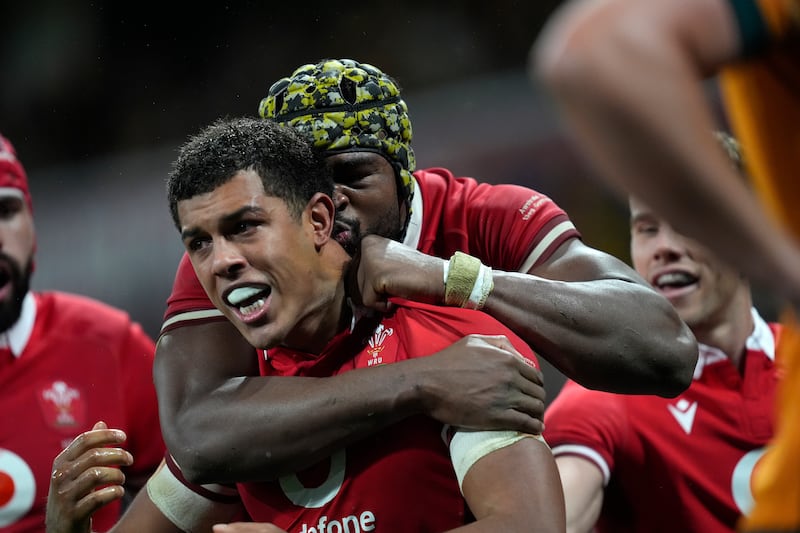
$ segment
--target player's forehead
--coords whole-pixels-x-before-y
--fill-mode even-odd
[[[253,170],[239,171],[230,179],[208,192],[199,194],[179,201],[177,207],[179,219],[184,232],[198,233],[201,229],[206,230],[228,223],[235,222],[246,216],[256,213],[270,212],[287,204],[283,199],[269,195],[265,192],[260,176]]]
[[[325,159],[326,163],[335,173],[340,172],[346,172],[349,170],[370,170],[374,172],[380,171],[387,172],[393,172],[391,165],[387,159],[382,155],[378,153],[370,151],[351,151],[327,155]]]
[[[636,197],[630,196],[628,199],[628,203],[630,219],[631,224],[644,220],[650,222],[661,222],[662,220],[654,210],[646,203]]]

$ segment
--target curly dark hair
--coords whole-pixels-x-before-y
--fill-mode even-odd
[[[212,191],[232,178],[239,171],[254,170],[261,178],[266,194],[284,199],[291,214],[298,217],[314,194],[320,191],[332,197],[334,184],[330,173],[321,156],[314,151],[306,140],[292,128],[280,125],[274,121],[257,118],[225,118],[217,120],[192,137],[179,149],[179,153],[167,180],[167,193],[170,211],[176,227],[180,230],[180,223],[177,211],[178,202]]]

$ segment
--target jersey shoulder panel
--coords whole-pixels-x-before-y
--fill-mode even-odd
[[[581,237],[564,211],[545,195],[531,189],[517,185],[481,183],[470,177],[456,177],[447,169],[435,168],[415,172],[423,203],[422,227],[419,248],[423,252],[446,258],[458,250],[475,256],[491,267],[509,271],[527,270],[534,263],[546,260],[559,245],[569,238]],[[537,255],[530,261],[534,251]]]
[[[191,324],[200,324],[212,321],[226,320],[220,311],[216,308],[208,297],[199,280],[189,259],[188,254],[184,253],[179,263],[175,276],[171,293],[168,299],[161,330],[162,334],[178,327]]]
[[[567,454],[573,446],[580,446],[591,450],[602,458],[608,468],[613,469],[615,456],[630,438],[630,419],[626,396],[587,389],[569,379],[545,412],[545,439],[553,449],[556,456],[560,455],[559,448]]]
[[[97,343],[104,343],[109,347],[118,347],[127,343],[133,343],[147,347],[154,346],[153,340],[146,334],[138,323],[132,321],[130,315],[125,311],[95,299],[81,295],[55,291],[35,293],[37,304],[37,330],[47,331],[48,336],[54,336],[62,339],[77,337],[83,339],[89,339]]]
[[[389,317],[384,323],[393,323],[395,328],[400,330],[402,342],[413,357],[426,356],[445,348],[466,336],[474,334],[493,336],[504,335],[519,353],[538,369],[538,360],[531,347],[507,327],[489,315],[480,311],[451,307],[440,306],[400,299],[391,299],[398,306],[393,316]]]

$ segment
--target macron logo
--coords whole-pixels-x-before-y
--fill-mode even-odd
[[[667,407],[670,412],[687,435],[690,434],[694,420],[697,408],[697,401],[689,403],[686,399],[682,399],[674,405],[670,404]]]

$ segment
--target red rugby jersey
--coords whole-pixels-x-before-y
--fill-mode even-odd
[[[768,324],[753,310],[756,328],[748,340],[742,376],[723,352],[702,344],[693,382],[687,390],[675,398],[638,395],[620,395],[586,389],[569,380],[545,413],[545,438],[552,448],[555,456],[576,455],[593,462],[603,473],[607,486],[597,532],[693,532],[702,533],[735,532],[738,519],[752,508],[751,477],[774,430],[774,401],[778,375],[775,359],[775,347],[780,329],[778,324]]]
[[[0,366],[0,410],[3,414],[3,422],[0,426],[0,530],[12,533],[44,531],[46,502],[53,460],[78,434],[91,429],[95,422],[102,420],[110,427],[124,430],[129,438],[125,446],[133,455],[136,462],[124,472],[129,479],[139,478],[141,485],[158,465],[164,453],[152,374],[154,343],[124,312],[85,297],[55,292],[31,294],[31,308],[23,311],[23,320],[30,320],[32,329],[22,352],[12,364]],[[116,522],[120,511],[120,502],[115,502],[100,509],[93,515],[93,531],[106,531]]]
[[[237,486],[249,517],[258,522],[271,522],[292,533],[306,533],[322,531],[364,531],[431,532],[448,530],[473,520],[459,489],[450,458],[448,433],[442,424],[423,416],[414,416],[395,424],[341,450],[313,467],[270,483],[242,483]],[[394,299],[395,311],[387,316],[361,319],[354,330],[338,334],[318,356],[284,349],[270,349],[268,358],[261,360],[261,374],[266,375],[321,377],[431,354],[448,346],[468,333],[493,335],[504,334],[529,361],[538,367],[538,363],[531,349],[509,330],[484,313],[458,308],[447,308]],[[178,474],[180,481],[201,496],[215,500],[204,488],[190,484]]]

